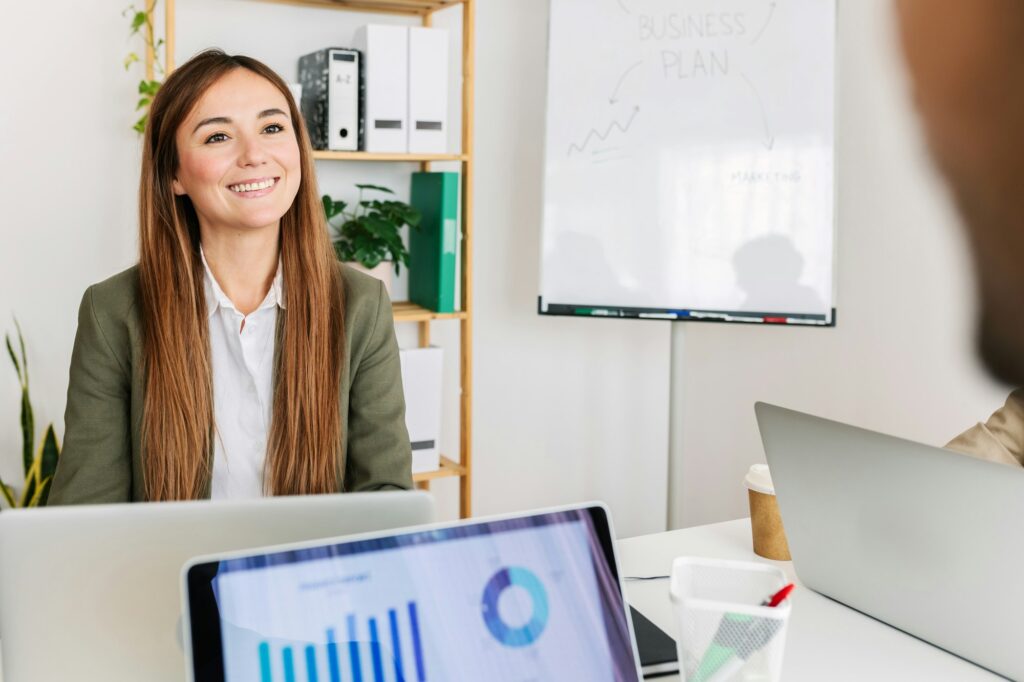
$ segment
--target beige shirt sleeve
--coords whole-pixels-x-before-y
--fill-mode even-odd
[[[1009,395],[1004,405],[990,416],[987,422],[978,424],[959,435],[947,444],[946,448],[981,459],[1019,467],[1024,465],[1024,389],[1017,389]]]

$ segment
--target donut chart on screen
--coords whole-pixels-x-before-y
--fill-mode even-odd
[[[541,634],[545,628],[549,615],[547,594],[542,583],[534,573],[522,567],[506,567],[495,573],[488,582],[484,590],[482,602],[482,612],[485,623],[492,636],[504,645],[511,647],[522,647],[533,643]],[[529,594],[532,604],[532,613],[530,619],[521,627],[512,627],[503,620],[499,612],[498,605],[502,593],[511,586],[521,587]]]

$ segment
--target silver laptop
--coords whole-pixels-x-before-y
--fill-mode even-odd
[[[615,555],[610,518],[604,505],[593,504],[422,528],[218,555],[192,560],[183,571],[190,681],[196,682],[397,681],[496,682],[550,681],[639,682],[641,677]]]
[[[940,448],[928,446],[758,402],[755,409],[795,568],[802,582],[810,588],[1001,675],[1024,680],[1024,658],[1021,654],[1021,615],[1024,611],[1024,470],[975,459]]]
[[[236,501],[81,506],[0,512],[0,636],[4,682],[181,682],[187,674],[182,646],[180,579],[181,567],[191,558],[209,553],[426,523],[433,520],[433,503],[429,494],[418,492],[378,492]]]

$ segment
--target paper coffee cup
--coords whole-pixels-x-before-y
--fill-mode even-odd
[[[758,555],[771,560],[790,561],[791,558],[768,466],[761,464],[752,465],[745,479],[749,500],[754,552]]]

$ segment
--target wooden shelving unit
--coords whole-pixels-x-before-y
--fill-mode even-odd
[[[426,163],[437,161],[451,161],[458,162],[467,160],[464,154],[407,154],[385,153],[355,152],[334,151],[314,150],[313,155],[314,159],[321,160],[378,162],[403,162]]]
[[[393,302],[395,323],[417,323],[420,346],[430,345],[430,326],[432,322],[454,320],[460,324],[460,463],[442,455],[440,469],[413,476],[418,488],[427,489],[432,481],[445,478],[459,478],[459,506],[462,519],[471,516],[472,448],[472,318],[473,174],[473,109],[475,42],[475,0],[256,0],[262,2],[382,14],[391,14],[420,17],[423,26],[431,26],[433,12],[461,5],[463,14],[462,53],[462,152],[458,154],[386,154],[382,153],[315,151],[314,158],[321,161],[416,163],[428,171],[432,162],[457,162],[461,164],[462,196],[461,214],[463,231],[461,280],[462,302],[461,313],[436,313],[409,302]],[[165,64],[168,74],[174,67],[175,23],[175,0],[165,0]],[[153,53],[148,49],[146,59],[148,79],[153,77]],[[152,8],[155,0],[147,0],[147,7]]]
[[[396,322],[424,322],[436,320],[460,320],[467,318],[467,312],[442,313],[436,312],[407,301],[393,302],[393,315]]]
[[[470,0],[261,0],[283,4],[305,6],[377,13],[426,16],[440,10],[466,3]]]
[[[437,470],[418,475],[418,484],[428,483],[433,480],[441,478],[461,476],[465,476],[466,472],[465,467],[459,463],[442,456],[441,459],[441,468]]]

